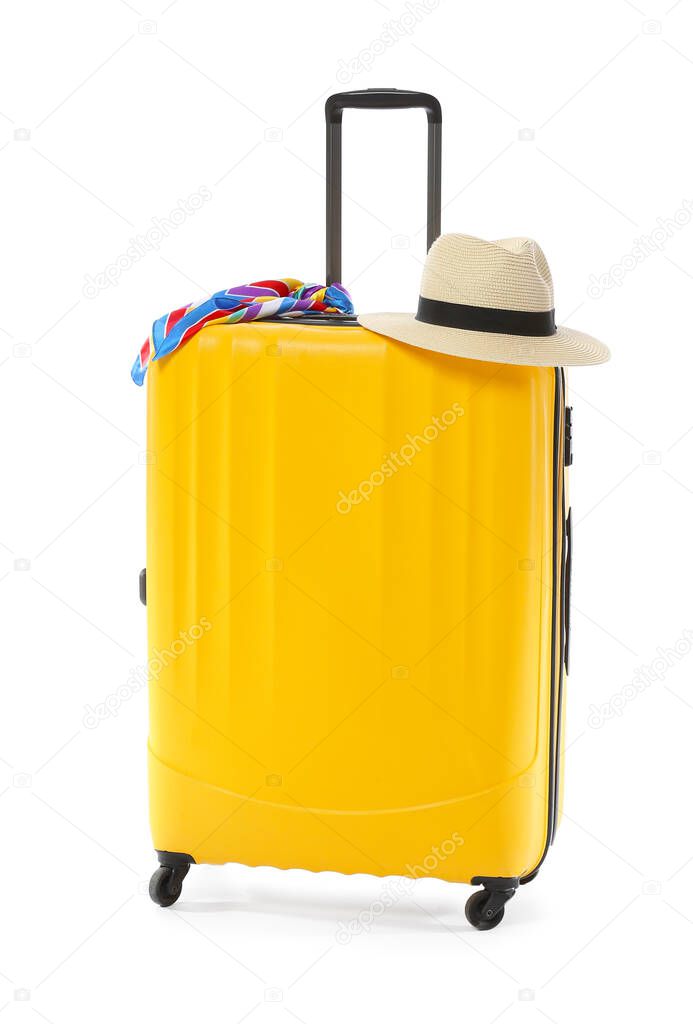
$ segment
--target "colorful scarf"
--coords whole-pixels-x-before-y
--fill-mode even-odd
[[[304,313],[353,313],[353,306],[350,295],[340,283],[327,286],[306,284],[294,279],[261,281],[220,291],[198,304],[191,304],[164,315],[154,322],[150,335],[142,346],[131,370],[132,379],[138,386],[143,384],[149,363],[173,352],[206,326],[213,323],[223,324],[249,321],[281,314],[299,316]]]

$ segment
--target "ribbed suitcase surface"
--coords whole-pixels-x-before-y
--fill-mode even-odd
[[[411,348],[354,326],[319,326],[294,322],[208,327],[171,358],[153,364],[148,374],[148,604],[150,653],[164,663],[151,685],[150,782],[153,837],[157,849],[190,854],[195,860],[383,874],[427,873],[452,880],[529,874],[542,858],[554,824],[562,636],[563,492],[563,400],[561,371],[461,360]]]

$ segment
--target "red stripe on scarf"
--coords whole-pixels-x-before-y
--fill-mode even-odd
[[[168,334],[173,328],[182,318],[190,308],[189,306],[184,306],[169,313],[165,327],[164,336],[167,336]]]
[[[291,292],[288,286],[284,281],[276,280],[264,280],[251,283],[251,287],[267,287],[276,292],[278,297],[285,297],[291,294]]]
[[[221,319],[230,315],[234,310],[225,310],[221,309],[212,312],[195,323],[190,326],[182,335],[179,345],[183,345],[186,342],[205,326],[217,320]]]

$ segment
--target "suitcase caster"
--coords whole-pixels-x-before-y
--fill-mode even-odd
[[[182,892],[182,885],[191,865],[194,861],[190,855],[157,851],[160,861],[160,865],[151,877],[149,885],[149,895],[153,902],[162,907],[172,906],[179,898]]]
[[[505,904],[515,895],[519,882],[517,878],[488,878],[476,877],[471,880],[473,884],[483,884],[484,888],[470,896],[465,906],[465,915],[469,923],[478,930],[490,930],[498,926],[504,918]]]
[[[182,883],[189,870],[189,864],[182,868],[177,868],[166,866],[160,866],[152,875],[149,885],[149,894],[154,903],[162,907],[169,907],[177,901],[182,892]]]

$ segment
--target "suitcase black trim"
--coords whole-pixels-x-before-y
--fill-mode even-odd
[[[558,676],[558,683],[555,736],[555,776],[553,800],[553,817],[551,842],[553,842],[557,826],[558,812],[558,802],[560,770],[560,754],[562,719],[563,683],[565,660],[565,625],[566,561],[565,554],[566,542],[565,523],[565,489],[562,487],[561,504],[561,521],[563,532],[563,544],[559,571],[560,577],[560,609],[558,619],[560,649],[559,653]]]
[[[191,854],[177,852],[156,850],[158,862],[162,865],[174,868],[179,868],[188,865],[188,866],[197,863]]]
[[[561,725],[563,694],[563,676],[565,633],[565,560],[562,553],[559,565],[559,536],[565,537],[564,447],[561,441],[561,430],[564,414],[565,377],[562,368],[555,368],[555,379],[553,442],[553,514],[552,544],[553,564],[551,672],[549,758],[547,829],[545,846],[540,859],[530,873],[520,879],[520,884],[526,884],[534,878],[544,861],[555,836],[558,813]],[[557,643],[559,647],[557,658]]]
[[[561,540],[560,589],[558,596],[554,590],[554,608],[557,597],[560,601],[557,618],[553,623],[560,631],[560,655],[557,667],[557,705],[555,745],[555,760],[553,804],[552,843],[557,829],[560,781],[560,762],[564,690],[564,681],[568,668],[567,650],[568,646],[570,581],[572,555],[572,527],[570,511],[566,509],[565,468],[572,464],[572,416],[570,416],[570,461],[565,461],[565,436],[563,445],[564,457],[560,457],[560,441],[555,439],[557,454],[555,474],[556,500],[555,507],[559,506],[557,496],[560,492],[560,517],[556,516],[555,527],[556,543],[560,529]],[[560,394],[557,398],[556,411],[558,416],[563,418],[564,432],[566,428],[564,406],[566,394],[564,369],[556,370],[560,383]],[[557,551],[554,547],[554,572],[556,569],[556,557]]]
[[[311,313],[299,316],[291,316],[290,314],[278,315],[266,317],[256,322],[263,323],[289,323],[298,325],[339,326],[355,327],[359,325],[356,314],[344,314],[336,313],[332,314],[324,313]]]

